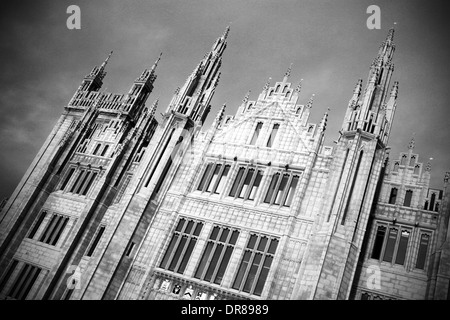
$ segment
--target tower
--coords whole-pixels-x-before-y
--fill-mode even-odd
[[[96,66],[83,80],[57,123],[11,198],[4,210],[1,223],[2,245],[0,263],[2,270],[6,270],[2,281],[1,292],[9,298],[22,299],[33,297],[37,299],[52,299],[60,296],[66,286],[66,280],[73,265],[80,260],[92,238],[103,227],[100,223],[108,206],[112,204],[120,193],[117,188],[123,184],[128,171],[132,170],[154,132],[157,123],[154,117],[154,109],[145,108],[145,103],[153,88],[153,83],[156,78],[155,71],[157,61],[150,70],[146,69],[126,95],[100,92],[110,55],[100,66]]]
[[[211,50],[199,63],[180,90],[177,90],[165,112],[162,120],[156,129],[154,135],[148,145],[139,165],[135,167],[127,185],[123,187],[124,191],[120,200],[115,206],[110,206],[105,212],[103,224],[107,224],[108,219],[113,219],[110,227],[105,229],[102,240],[98,247],[96,256],[86,262],[82,270],[81,289],[71,298],[80,299],[114,299],[120,294],[123,283],[134,264],[135,255],[143,244],[142,242],[163,199],[166,191],[169,187],[186,150],[196,132],[201,128],[210,108],[209,104],[219,80],[222,55],[225,49],[229,28],[227,28],[223,35],[215,41]],[[152,73],[145,72],[134,84],[131,93],[140,92],[145,89],[145,85],[141,85]],[[79,265],[84,262],[82,257],[73,263]],[[70,293],[61,290],[58,294],[64,296]],[[62,280],[61,287],[65,284]]]
[[[368,79],[364,89],[361,78],[357,83],[348,105],[335,150],[333,163],[331,167],[330,186],[325,196],[324,212],[317,222],[316,232],[311,242],[307,256],[305,275],[309,275],[313,280],[305,280],[301,282],[303,289],[299,294],[300,299],[348,299],[353,279],[376,189],[384,162],[386,149],[395,111],[398,83],[394,83],[388,100],[387,95],[393,70],[392,60],[395,47],[393,40],[394,30],[390,29],[386,39],[381,45],[377,56],[370,67]]]

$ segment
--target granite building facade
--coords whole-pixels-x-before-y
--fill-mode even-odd
[[[448,222],[450,211],[449,173],[445,174],[443,189],[430,188],[430,164],[423,164],[414,150],[414,138],[398,159],[389,155],[388,141],[394,121],[399,84],[393,81],[394,29],[390,30],[370,68],[367,81],[358,80],[348,105],[343,107],[343,122],[334,147],[324,146],[328,113],[316,124],[309,121],[314,96],[301,104],[301,83],[290,83],[290,67],[282,79],[273,83],[270,78],[255,101],[246,95],[235,115],[226,115],[224,104],[207,130],[202,127],[211,107],[210,103],[220,79],[220,70],[229,32],[228,27],[180,88],[176,90],[160,121],[154,117],[158,101],[146,106],[156,78],[156,70],[160,57],[135,80],[127,94],[100,92],[109,57],[85,77],[14,192],[4,206],[0,216],[0,299],[209,299],[449,299],[450,260]]]

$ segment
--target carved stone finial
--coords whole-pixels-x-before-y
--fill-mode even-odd
[[[298,93],[302,92],[301,91],[303,79],[301,79],[299,83],[295,89],[294,91]]]
[[[415,133],[413,133],[413,135],[409,143],[408,148],[409,149],[413,150],[415,146],[415,139],[414,137]]]
[[[312,94],[312,95],[307,104],[306,107],[307,108],[309,109],[313,107],[312,106],[314,100],[315,94]]]
[[[248,102],[251,91],[250,89],[246,94],[243,100],[242,99],[243,104],[246,104]]]
[[[270,85],[271,77],[269,77],[268,81],[266,83],[263,88],[264,93],[265,92],[269,89]]]

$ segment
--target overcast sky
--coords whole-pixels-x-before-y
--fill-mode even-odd
[[[228,46],[224,54],[221,79],[212,103],[212,110],[205,126],[209,126],[223,102],[227,104],[227,114],[233,114],[248,90],[252,91],[250,99],[256,99],[269,76],[274,81],[280,81],[289,65],[293,63],[290,81],[295,85],[304,78],[300,103],[306,103],[313,92],[316,96],[310,120],[318,122],[327,108],[331,109],[327,130],[327,145],[337,138],[347,105],[358,78],[367,79],[369,67],[393,22],[397,22],[395,37],[396,48],[394,80],[400,81],[398,106],[390,139],[391,159],[406,148],[414,132],[417,151],[420,155],[420,161],[426,163],[432,156],[432,186],[441,188],[445,171],[450,169],[450,91],[449,34],[449,6],[445,1],[405,0],[386,1],[372,0],[269,0],[227,0],[69,1],[10,1],[0,9],[0,89],[0,198],[10,196],[83,78],[92,68],[102,62],[110,51],[115,50],[108,66],[103,89],[109,92],[126,93],[145,67],[150,67],[161,51],[163,56],[158,68],[155,88],[146,105],[160,98],[158,114],[166,108],[176,87],[182,84],[227,25],[231,22]],[[77,4],[81,10],[81,30],[70,30],[66,28],[67,6]],[[368,30],[366,7],[376,3],[381,9],[381,30]]]

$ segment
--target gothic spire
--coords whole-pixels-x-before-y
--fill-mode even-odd
[[[216,128],[220,123],[223,118],[226,107],[226,106],[225,102],[217,114],[211,126],[214,128]]]
[[[111,51],[108,55],[107,57],[101,65],[101,69],[104,69],[106,66],[109,60],[113,53],[113,51]]]
[[[155,113],[158,106],[159,100],[159,98],[157,98],[153,103],[149,110],[149,115],[150,117],[154,116]]]
[[[324,115],[319,125],[319,127],[321,131],[325,131],[327,123],[328,116],[330,109],[331,108],[327,108],[327,112]]]
[[[397,98],[398,92],[399,82],[397,81],[395,81],[393,87],[391,91],[390,96],[394,98]]]
[[[152,72],[154,72],[155,71],[157,66],[158,66],[159,61],[160,61],[162,56],[162,52],[161,52],[157,59],[154,63],[152,67],[151,68]]]
[[[228,25],[225,30],[222,36],[222,37],[224,40],[228,38],[227,37],[229,33],[230,29],[230,25]]]

